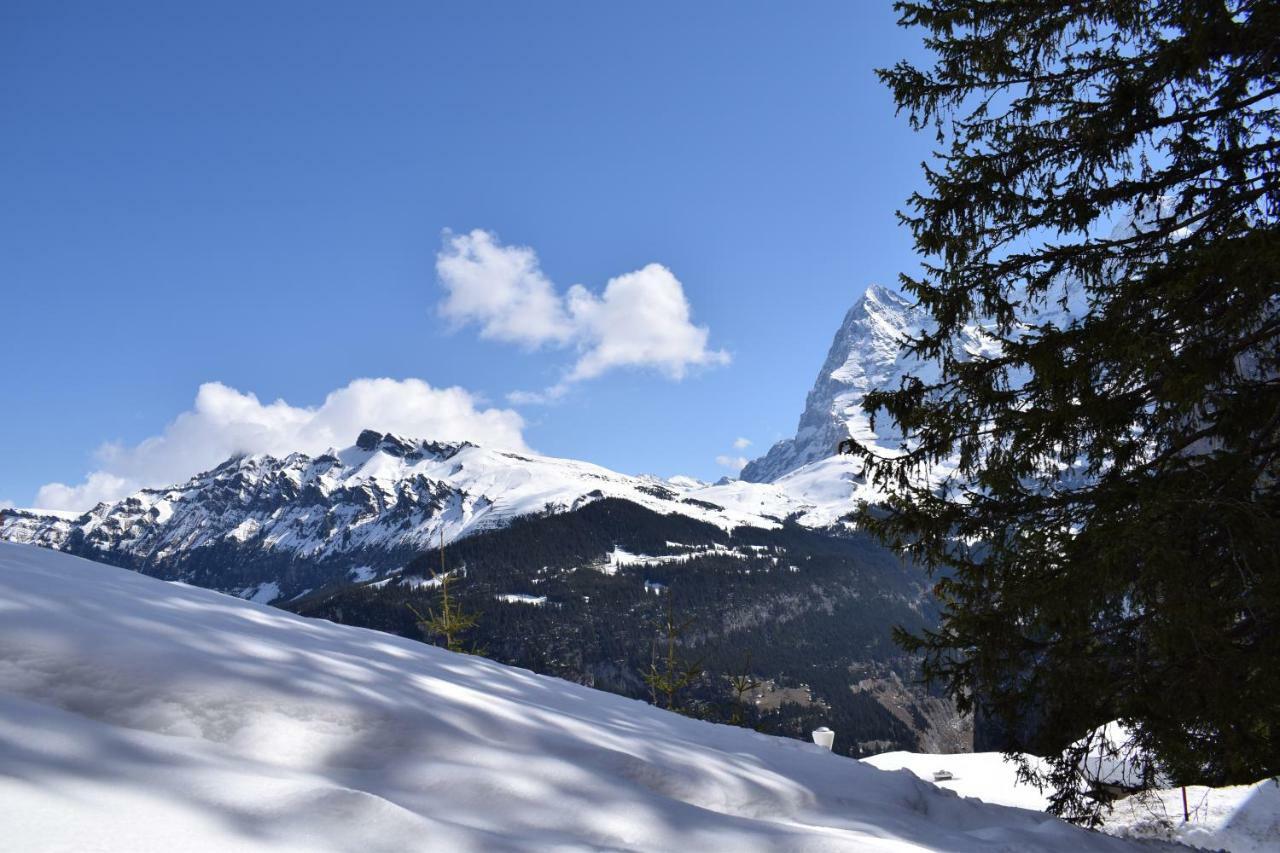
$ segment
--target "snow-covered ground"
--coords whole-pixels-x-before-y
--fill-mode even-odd
[[[1047,798],[1035,786],[1017,781],[1015,764],[1005,761],[1001,753],[976,753],[941,755],[896,751],[882,754],[863,759],[865,763],[883,770],[891,771],[905,769],[923,779],[932,781],[934,772],[945,770],[953,775],[954,779],[935,782],[939,787],[954,791],[961,796],[977,798],[989,803],[1042,811],[1047,805]]]
[[[1120,800],[1105,821],[1104,832],[1124,837],[1172,840],[1208,850],[1226,850],[1232,853],[1261,853],[1280,850],[1280,785],[1268,779],[1251,786],[1236,786],[1212,789],[1198,786],[1187,787],[1188,820],[1184,821],[1182,788],[1162,790]],[[937,770],[951,771],[955,778],[935,783],[941,787],[991,803],[1031,809],[1044,809],[1048,799],[1034,786],[1017,781],[1015,765],[997,752],[942,756],[894,751],[864,759],[864,763],[885,770],[905,770],[930,781]]]
[[[1186,791],[1189,820],[1184,822],[1182,788],[1162,790],[1121,800],[1107,819],[1106,831],[1120,836],[1174,840],[1206,850],[1226,850],[1230,853],[1272,853],[1280,849],[1280,786],[1274,780],[1266,780],[1253,785],[1216,788],[1189,786]]]
[[[966,800],[905,773],[887,773],[806,744],[684,718],[626,699],[383,634],[299,617],[269,607],[28,546],[0,543],[0,849],[25,853],[53,850],[356,850],[367,853],[414,850],[986,850],[1109,851],[1162,849],[1085,832],[1038,813]]]

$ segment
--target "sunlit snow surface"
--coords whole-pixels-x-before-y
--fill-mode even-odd
[[[7,851],[348,850],[372,853],[413,850],[602,849],[679,850],[1095,850],[1156,849],[1084,832],[1040,814],[962,799],[905,773],[887,773],[803,743],[678,717],[638,702],[367,630],[304,619],[268,607],[31,547],[0,542],[0,848]]]
[[[1172,840],[1208,850],[1227,850],[1231,853],[1260,853],[1280,850],[1280,785],[1268,779],[1251,786],[1236,786],[1213,789],[1195,785],[1187,787],[1188,820],[1184,820],[1182,788],[1160,790],[1120,800],[1105,818],[1104,831],[1118,836]],[[990,803],[1041,810],[1047,806],[1047,797],[1031,784],[1017,781],[1016,764],[1005,761],[1000,753],[945,755],[893,752],[864,759],[864,763],[886,770],[908,770],[923,779],[932,780],[935,771],[948,770],[955,778],[938,782],[938,786]]]
[[[953,775],[953,779],[936,782],[939,787],[954,791],[963,797],[975,797],[991,803],[1028,809],[1043,810],[1048,804],[1047,797],[1034,786],[1017,780],[1016,764],[1005,761],[1001,753],[978,753],[947,755],[926,754],[898,751],[878,755],[863,759],[864,763],[885,770],[906,769],[922,779],[932,780],[935,771],[948,771]]]

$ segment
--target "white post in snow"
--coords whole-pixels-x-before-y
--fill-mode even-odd
[[[814,743],[829,750],[833,749],[834,735],[834,731],[827,727],[823,726],[816,729],[812,732],[812,738]]]

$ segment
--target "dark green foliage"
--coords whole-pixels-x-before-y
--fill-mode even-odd
[[[438,608],[429,608],[425,617],[412,603],[406,602],[406,606],[417,618],[417,626],[429,640],[443,639],[445,648],[455,652],[461,652],[465,650],[460,637],[475,627],[479,616],[465,610],[455,594],[456,573],[447,569],[442,530],[439,550],[440,570],[432,573],[432,579],[439,587]],[[472,653],[480,653],[477,649]]]
[[[693,623],[692,618],[680,622],[675,615],[675,606],[671,594],[665,593],[666,606],[659,628],[660,637],[653,638],[649,669],[644,675],[644,681],[650,688],[653,704],[657,705],[660,694],[664,699],[667,710],[679,710],[678,698],[682,692],[693,685],[704,672],[701,661],[689,661],[682,656],[681,645],[686,633]]]
[[[761,686],[761,682],[752,675],[751,659],[749,653],[745,658],[743,665],[735,672],[728,675],[728,682],[733,693],[735,702],[730,718],[730,723],[734,725],[742,725],[743,719],[742,708],[746,701],[747,697],[752,691]]]
[[[1242,783],[1280,772],[1280,350],[1280,5],[1272,0],[932,0],[897,3],[903,25],[921,27],[937,62],[931,69],[904,64],[879,72],[916,128],[934,127],[941,147],[902,220],[911,229],[925,265],[902,284],[937,321],[908,347],[939,370],[866,400],[867,411],[885,413],[911,438],[904,458],[883,460],[860,448],[877,483],[892,494],[887,507],[862,512],[867,527],[925,567],[951,567],[936,587],[946,609],[940,630],[901,633],[908,649],[927,655],[928,673],[1016,733],[1029,716],[1039,721],[1026,747],[1051,755],[1101,722],[1122,718],[1178,782]],[[1053,768],[1054,811],[1089,822],[1097,810],[1079,796],[1068,755]],[[979,322],[1000,345],[981,356],[965,349],[965,328]],[[923,477],[943,459],[958,462],[956,474],[936,488]],[[1068,303],[1068,286],[1078,289],[1072,314],[1044,314]]]

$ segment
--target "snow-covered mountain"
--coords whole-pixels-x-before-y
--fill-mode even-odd
[[[628,699],[378,632],[320,621],[37,548],[0,543],[0,839],[3,850],[202,851],[607,850],[860,851],[969,850],[1112,851],[1173,849],[1161,844],[1142,846],[1078,829],[1036,812],[964,799],[905,772],[888,773],[802,742],[690,719]]]
[[[466,443],[430,442],[365,431],[353,446],[317,455],[240,456],[170,489],[147,489],[79,516],[6,510],[0,514],[0,536],[342,622],[417,637],[410,607],[427,609],[440,556],[429,553],[444,540],[451,567],[468,566],[462,596],[483,622],[474,639],[502,660],[631,695],[646,695],[641,673],[660,603],[647,589],[676,587],[684,614],[700,618],[700,641],[710,648],[759,646],[760,676],[808,698],[759,720],[762,727],[795,734],[809,705],[825,704],[833,720],[848,720],[845,747],[863,753],[889,742],[901,748],[968,749],[968,725],[920,691],[904,699],[850,693],[850,682],[909,673],[888,635],[893,624],[928,625],[933,612],[925,578],[861,536],[788,527],[789,517],[822,529],[848,511],[850,483],[839,470],[798,472],[789,483],[706,485],[693,480],[627,476],[584,462],[495,450]],[[820,662],[802,661],[798,642],[769,652],[771,633],[800,627],[824,636]],[[701,701],[716,703],[723,698],[711,677]]]
[[[724,527],[744,525],[771,527],[800,505],[777,491],[747,507],[726,507],[698,498],[704,487],[685,478],[673,481],[624,475],[584,462],[488,449],[465,442],[446,443],[412,439],[365,430],[353,446],[313,457],[299,452],[280,458],[267,455],[239,456],[171,488],[145,489],[117,502],[101,504],[82,515],[25,510],[6,510],[0,523],[0,538],[54,548],[107,552],[145,562],[158,562],[221,544],[311,560],[346,557],[378,561],[378,555],[422,550],[484,529],[496,527],[524,515],[568,511],[603,497],[621,498],[662,513],[676,513]]]
[[[836,525],[860,497],[868,496],[855,461],[834,455],[836,444],[847,436],[888,448],[898,439],[882,427],[875,433],[859,406],[868,390],[895,386],[905,373],[919,368],[898,355],[904,336],[919,331],[926,318],[896,292],[873,285],[847,314],[807,400],[796,437],[779,443],[744,469],[741,479],[711,486],[683,477],[664,479],[621,474],[590,463],[489,449],[465,442],[443,442],[364,431],[352,446],[312,456],[297,452],[281,458],[265,455],[238,456],[179,485],[143,490],[80,515],[11,509],[0,513],[0,539],[89,554],[111,555],[111,561],[141,567],[232,549],[243,564],[263,557],[316,561],[348,560],[352,568],[393,566],[409,554],[529,515],[568,511],[603,497],[621,498],[663,514],[678,514],[729,529],[741,526],[771,528],[790,518],[813,528]]]
[[[896,389],[904,377],[912,374],[927,382],[936,378],[936,367],[902,355],[901,346],[910,337],[918,336],[931,321],[928,314],[897,292],[878,285],[871,285],[845,316],[805,403],[795,437],[774,444],[765,455],[747,464],[741,472],[741,480],[748,482],[781,482],[804,467],[831,459],[840,441],[850,437],[867,446],[892,454],[902,439],[887,418],[881,418],[874,428],[860,405],[869,391]],[[993,344],[975,325],[962,336],[960,343],[963,351],[973,355],[994,353]]]
[[[729,483],[712,487],[691,479],[625,475],[586,462],[490,449],[472,444],[412,439],[365,430],[352,446],[314,456],[296,453],[280,458],[267,455],[238,456],[175,487],[142,490],[115,503],[104,503],[81,515],[17,509],[0,511],[0,539],[110,558],[111,562],[137,568],[235,554],[228,562],[243,566],[266,559],[349,564],[349,568],[387,568],[440,543],[504,525],[517,517],[570,511],[602,498],[620,498],[662,514],[676,514],[730,529],[740,527],[777,528],[788,517],[816,527],[831,525],[850,509],[853,478],[847,460],[829,460],[825,469],[807,471],[771,484]],[[248,590],[262,579],[249,574],[242,577]],[[232,590],[235,578],[216,587]]]
[[[765,455],[749,463],[742,471],[741,480],[752,482],[771,482],[805,465],[833,456],[840,441],[851,436],[864,443],[883,445],[898,438],[880,426],[880,433],[873,431],[860,403],[870,390],[893,387],[916,365],[900,357],[899,349],[908,335],[919,333],[927,316],[895,291],[873,284],[846,314],[806,400],[795,437],[776,443]]]

